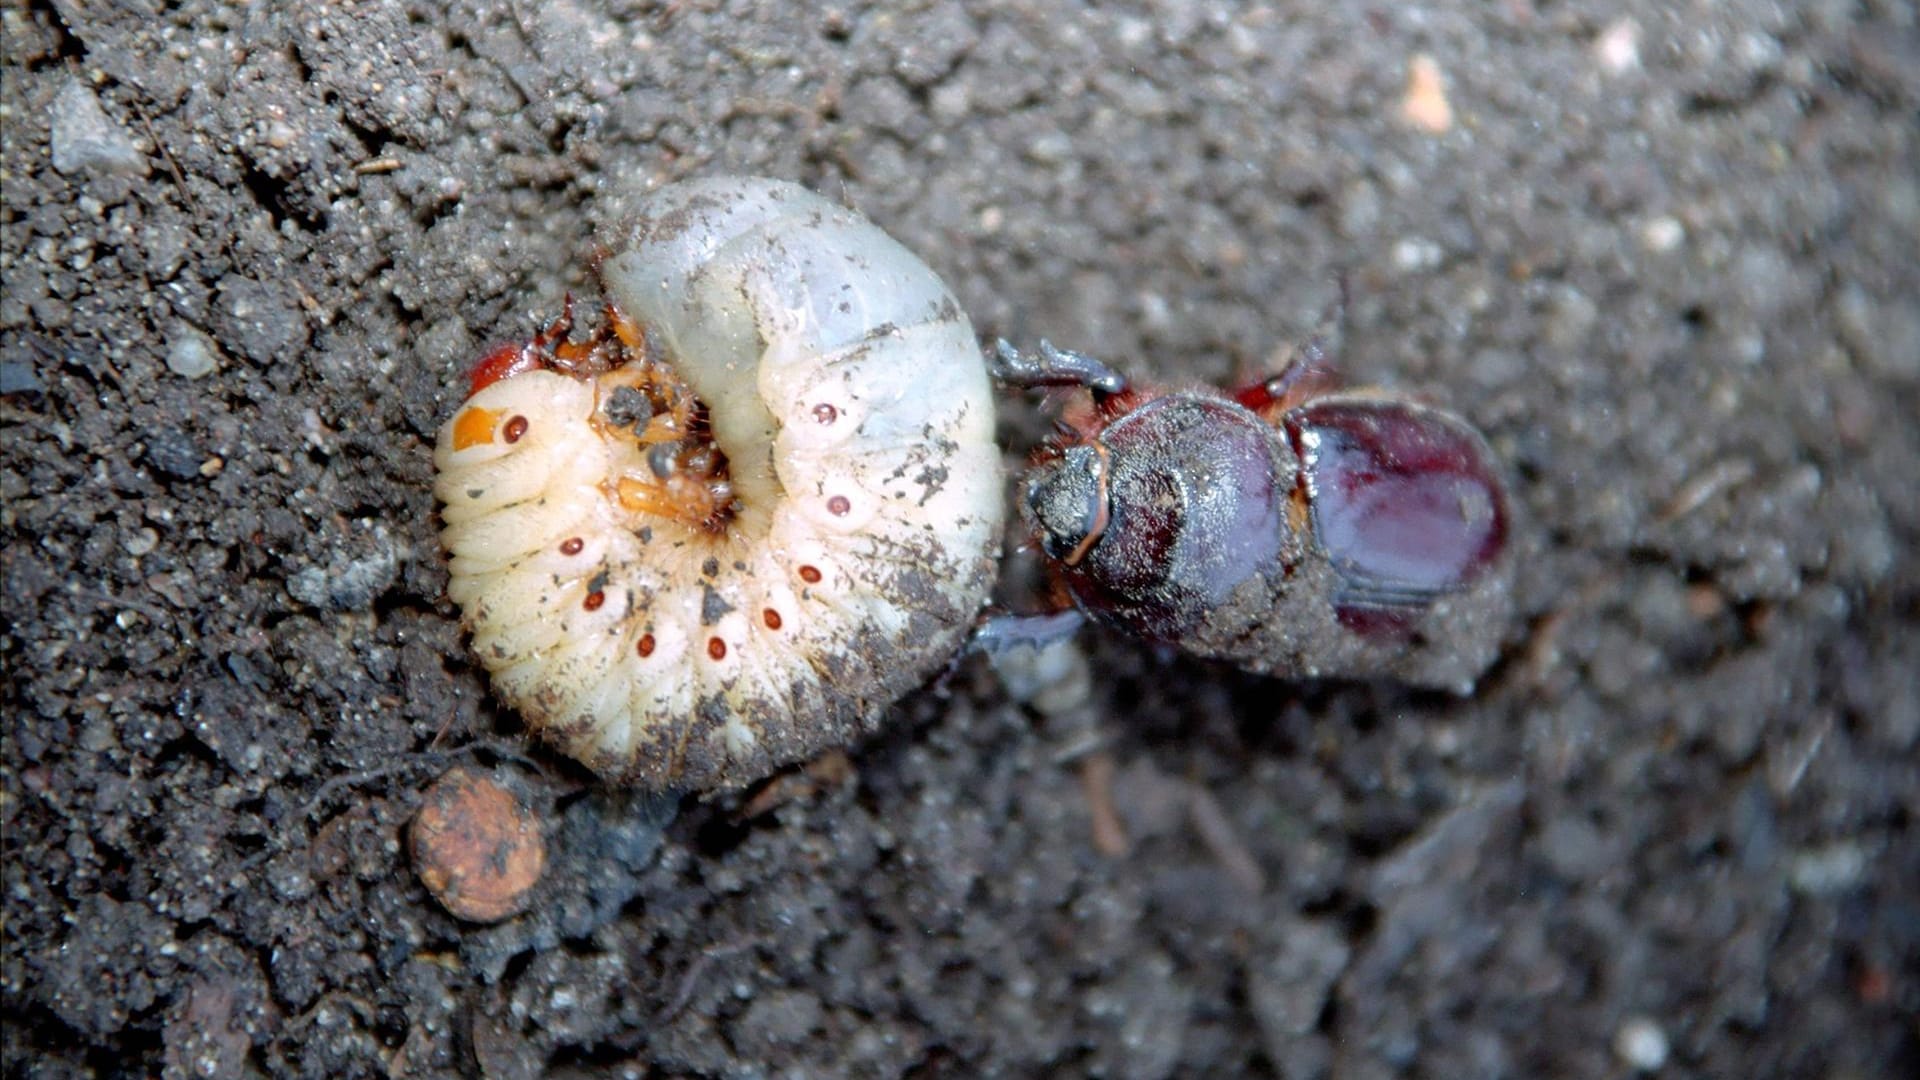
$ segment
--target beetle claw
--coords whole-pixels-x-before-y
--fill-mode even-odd
[[[982,616],[968,640],[967,652],[997,655],[1019,648],[1042,649],[1071,638],[1086,623],[1086,616],[1076,608],[1069,608],[1061,611],[1045,614],[999,614]]]
[[[1128,383],[1124,377],[1101,361],[1081,353],[1057,348],[1044,338],[1038,345],[1038,358],[1022,353],[1004,338],[996,340],[995,348],[988,358],[989,373],[997,381],[1021,389],[1052,387],[1086,387],[1100,395],[1115,395],[1127,390]]]

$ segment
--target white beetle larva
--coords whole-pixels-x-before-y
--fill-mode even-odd
[[[602,239],[606,324],[585,342],[569,341],[570,311],[527,344],[496,350],[473,373],[474,391],[442,429],[435,457],[454,598],[499,696],[561,749],[604,775],[653,788],[737,787],[873,729],[893,701],[921,683],[955,652],[989,593],[1001,532],[1003,491],[989,379],[968,318],[934,271],[863,217],[788,182],[730,177],[681,182],[646,196]]]

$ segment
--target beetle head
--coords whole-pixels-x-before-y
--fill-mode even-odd
[[[1067,566],[1077,565],[1103,534],[1109,520],[1107,473],[1109,458],[1105,447],[1097,443],[1066,447],[1056,460],[1036,468],[1027,493],[1027,506],[1046,556]]]

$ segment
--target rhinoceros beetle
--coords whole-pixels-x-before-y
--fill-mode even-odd
[[[1385,677],[1466,693],[1498,653],[1511,608],[1510,508],[1495,456],[1478,430],[1452,412],[1380,389],[1344,389],[1315,337],[1276,375],[1231,392],[1137,386],[1100,360],[1041,342],[1037,355],[1023,354],[1002,339],[989,359],[996,379],[1016,388],[1072,388],[1053,437],[1039,448],[1023,482],[1022,512],[1033,539],[1075,610],[1098,622],[1258,673],[1295,677]],[[984,628],[985,647],[1067,631],[1081,616],[1063,612]]]

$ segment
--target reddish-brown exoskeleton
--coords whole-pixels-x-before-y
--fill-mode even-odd
[[[1041,343],[1036,357],[999,342],[994,375],[1011,386],[1076,388],[1050,441],[1039,450],[1024,483],[1024,516],[1053,574],[1079,612],[1112,626],[1256,672],[1287,676],[1387,677],[1465,692],[1497,655],[1510,612],[1509,506],[1495,459],[1483,437],[1459,415],[1378,390],[1343,390],[1315,338],[1277,375],[1231,393],[1138,387],[1096,359]],[[985,647],[1072,627],[1076,615],[984,628]]]

